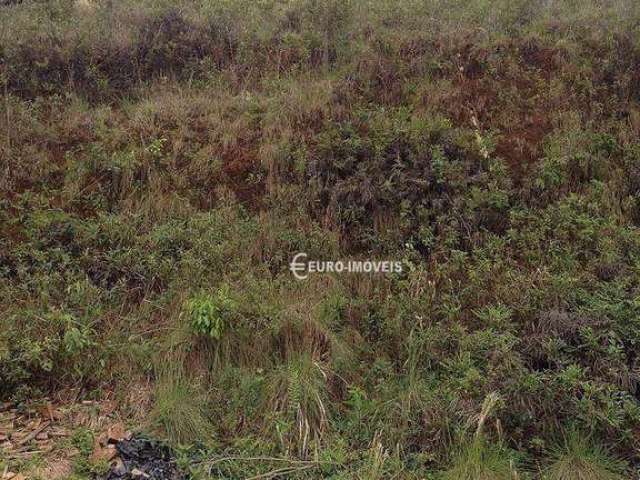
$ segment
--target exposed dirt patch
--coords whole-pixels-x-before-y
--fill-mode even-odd
[[[481,131],[496,133],[495,154],[506,161],[511,168],[512,176],[516,182],[525,176],[530,167],[541,157],[544,139],[553,129],[553,112],[557,112],[568,106],[565,98],[557,97],[551,88],[551,81],[561,73],[562,52],[530,39],[525,42],[501,44],[490,50],[468,45],[462,47],[457,53],[452,53],[458,73],[450,72],[454,80],[450,91],[436,99],[437,106],[458,124],[472,126],[472,116],[477,117]]]
[[[51,480],[68,479],[74,468],[74,461],[80,453],[71,440],[77,428],[85,428],[95,433],[94,450],[90,458],[92,462],[109,461],[117,455],[114,443],[130,435],[116,418],[114,402],[109,400],[99,402],[89,401],[70,403],[59,403],[53,400],[42,400],[28,405],[0,404],[0,458],[7,463],[7,471],[28,479],[34,478]]]

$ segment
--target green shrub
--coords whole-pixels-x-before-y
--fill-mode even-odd
[[[640,148],[638,9],[632,0],[571,2],[546,1],[378,0],[228,0],[201,2],[26,0],[0,8],[0,398],[66,397],[67,390],[93,399],[111,391],[144,418],[147,404],[131,398],[149,382],[155,394],[150,428],[176,443],[215,439],[199,467],[225,478],[284,476],[303,478],[516,478],[532,478],[612,477],[630,474],[611,457],[638,464],[638,347],[640,343]],[[380,257],[401,261],[406,270],[393,276],[316,274],[301,282],[292,277],[288,264],[298,251],[317,261]],[[501,409],[469,443],[467,434],[486,398],[497,400]],[[570,423],[589,434],[589,441],[573,440],[549,453],[559,427]]]
[[[188,300],[186,307],[187,313],[190,319],[192,329],[197,334],[207,336],[215,340],[220,340],[226,329],[233,327],[232,323],[237,314],[237,304],[230,295],[230,288],[227,284],[223,284],[216,292],[214,296],[202,293]]]

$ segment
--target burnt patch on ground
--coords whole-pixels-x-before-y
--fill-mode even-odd
[[[104,480],[179,480],[187,479],[185,475],[179,469],[176,464],[174,453],[171,448],[159,442],[139,436],[135,436],[129,440],[122,440],[117,443],[118,459],[112,465],[108,473],[99,479]]]

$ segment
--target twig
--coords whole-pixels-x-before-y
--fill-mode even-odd
[[[3,79],[4,87],[5,113],[6,113],[6,136],[7,134],[6,140],[8,152],[11,148],[11,137],[10,116],[11,118],[10,112],[10,108],[8,92],[8,75]]]
[[[242,457],[231,456],[202,462],[212,465],[226,461],[264,461],[285,462],[293,464],[308,465],[335,464],[335,462],[328,461],[304,460],[299,460],[276,457]]]
[[[11,452],[7,454],[7,458],[10,460],[17,460],[30,457],[34,455],[44,453],[49,451],[51,450],[30,450],[32,451],[16,452]]]
[[[276,462],[289,462],[291,465],[284,467],[253,477],[248,478],[245,480],[255,480],[263,478],[271,478],[276,475],[281,474],[287,474],[299,470],[304,470],[312,468],[316,468],[324,464],[331,464],[335,466],[336,462],[329,461],[298,460],[274,457],[242,457],[230,456],[213,460],[200,462],[207,465],[209,473],[210,474],[216,464],[226,461],[253,461]]]
[[[304,470],[318,466],[316,465],[303,465],[305,466],[293,467],[286,467],[278,469],[251,477],[247,477],[246,480],[270,479],[282,474],[287,474]]]
[[[36,436],[46,429],[50,424],[50,421],[46,421],[38,428],[30,433],[24,438],[17,442],[17,445],[20,446],[25,444],[36,438]]]

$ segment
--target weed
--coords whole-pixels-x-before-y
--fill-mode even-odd
[[[205,294],[201,294],[189,300],[187,306],[187,312],[190,318],[192,329],[197,334],[204,335],[216,340],[220,340],[225,330],[231,327],[230,323],[233,319],[235,312],[237,308],[236,304],[230,296],[229,286],[225,284],[218,289],[214,297]]]
[[[172,443],[179,444],[185,444],[196,441],[207,442],[211,439],[212,431],[211,422],[207,413],[207,397],[198,388],[196,381],[185,372],[181,362],[174,360],[170,362],[162,362],[157,368],[157,381],[153,405],[150,415],[151,422],[150,426],[161,430]]]
[[[286,475],[302,478],[521,478],[628,477],[638,462],[640,293],[640,142],[638,3],[630,0],[569,2],[542,0],[402,0],[296,0],[188,2],[153,1],[89,2],[0,2],[0,399],[18,401],[42,396],[96,396],[107,390],[131,405],[155,433],[177,443],[206,443],[210,450],[195,448],[222,478]],[[403,262],[401,275],[317,274],[299,282],[289,272],[289,261],[301,251],[311,260],[386,258]],[[589,437],[570,437],[553,451],[549,449],[569,423]]]
[[[565,436],[562,444],[555,448],[551,454],[553,461],[546,469],[544,478],[550,480],[621,480],[626,466],[625,462],[612,458],[606,450],[599,446],[593,445],[588,437],[575,430],[570,430]]]
[[[461,480],[487,480],[491,479],[500,480],[511,480],[518,477],[514,467],[514,462],[512,457],[503,448],[489,443],[481,437],[476,437],[468,446],[464,447],[455,460],[453,466],[442,475],[442,479]]]

